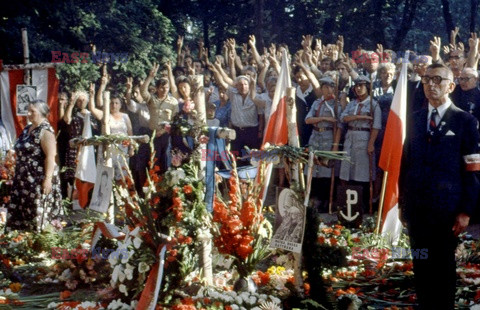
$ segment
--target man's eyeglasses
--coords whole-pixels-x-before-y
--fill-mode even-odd
[[[461,82],[467,82],[474,77],[460,77],[457,79]]]
[[[444,80],[451,80],[448,78],[444,78],[440,76],[423,76],[421,77],[421,81],[423,84],[427,84],[431,81],[433,81],[433,83],[438,85],[439,84]]]

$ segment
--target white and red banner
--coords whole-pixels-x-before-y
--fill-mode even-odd
[[[402,66],[400,75],[394,95],[386,126],[383,144],[379,162],[379,167],[388,172],[388,176],[385,188],[384,206],[382,213],[382,234],[386,234],[393,244],[398,240],[402,229],[402,225],[399,219],[399,212],[398,203],[399,193],[398,182],[404,142],[406,135],[406,115],[407,93],[407,67],[409,54],[407,50]]]
[[[27,123],[27,117],[16,115],[17,107],[17,85],[24,85],[24,70],[18,69],[0,72],[0,91],[1,111],[2,121],[12,141],[15,141]],[[37,99],[43,100],[49,105],[50,109],[49,121],[56,132],[58,117],[58,92],[59,82],[55,74],[55,68],[49,68],[45,69],[32,69],[32,85],[36,86],[37,92]]]
[[[89,193],[94,187],[96,180],[96,172],[94,146],[92,145],[82,145],[78,151],[77,160],[75,186],[76,187],[77,195],[73,195],[74,198],[78,198],[78,202],[81,208],[85,208],[89,202]],[[84,117],[84,123],[83,127],[82,138],[87,139],[92,137],[91,123],[90,118],[90,112],[88,112]]]
[[[288,140],[287,110],[286,104],[287,90],[291,86],[291,82],[288,61],[288,57],[286,51],[283,51],[282,61],[280,73],[277,82],[272,102],[272,107],[271,107],[269,120],[266,129],[262,144],[262,150],[265,143],[269,143],[272,145],[283,145],[287,144]]]
[[[272,107],[271,107],[269,120],[267,124],[266,129],[261,147],[262,151],[266,143],[273,145],[286,145],[288,141],[287,106],[287,89],[291,86],[291,82],[289,69],[287,52],[284,50],[282,54],[282,62],[272,102]],[[265,178],[262,196],[262,201],[265,201],[267,191],[270,181],[273,165],[271,162],[269,162],[264,173]],[[257,170],[257,183],[260,179],[261,172]]]

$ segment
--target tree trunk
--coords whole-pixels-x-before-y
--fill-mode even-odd
[[[450,35],[451,31],[455,28],[450,10],[449,3],[449,1],[447,0],[441,0],[442,4],[443,12],[446,28],[448,43],[450,40]]]
[[[471,7],[470,26],[470,32],[472,33],[476,31],[475,29],[476,27],[476,18],[478,7],[478,0],[471,0]]]
[[[203,39],[206,50],[207,49],[210,51],[209,31],[209,21],[206,14],[205,14],[202,19],[203,33]],[[207,57],[209,56],[208,54]]]
[[[419,0],[406,0],[405,3],[401,25],[396,34],[396,39],[392,47],[395,51],[400,49],[401,45],[412,25],[415,15],[417,7]]]
[[[377,42],[374,43],[380,43],[384,46],[387,47],[384,32],[385,27],[383,21],[383,7],[385,3],[385,0],[376,0],[373,2],[374,14],[374,18],[373,20],[374,26],[373,28],[375,32],[374,35],[377,41]],[[375,50],[375,46],[373,49]]]
[[[265,47],[264,38],[263,40],[264,26],[263,22],[264,16],[264,0],[255,0],[255,35],[257,44],[257,48],[260,53],[263,54],[263,48]]]

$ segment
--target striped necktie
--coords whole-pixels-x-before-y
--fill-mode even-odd
[[[431,114],[429,122],[429,132],[432,133],[436,129],[437,125],[436,121],[436,117],[438,114],[438,113],[437,109],[433,109],[431,113]]]

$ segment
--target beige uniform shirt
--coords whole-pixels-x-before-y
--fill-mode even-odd
[[[149,128],[152,130],[156,130],[157,134],[163,134],[165,131],[161,124],[166,122],[170,123],[175,115],[179,112],[178,103],[177,99],[171,96],[167,96],[164,100],[160,100],[155,94],[150,96],[150,98],[147,103],[150,113]]]

